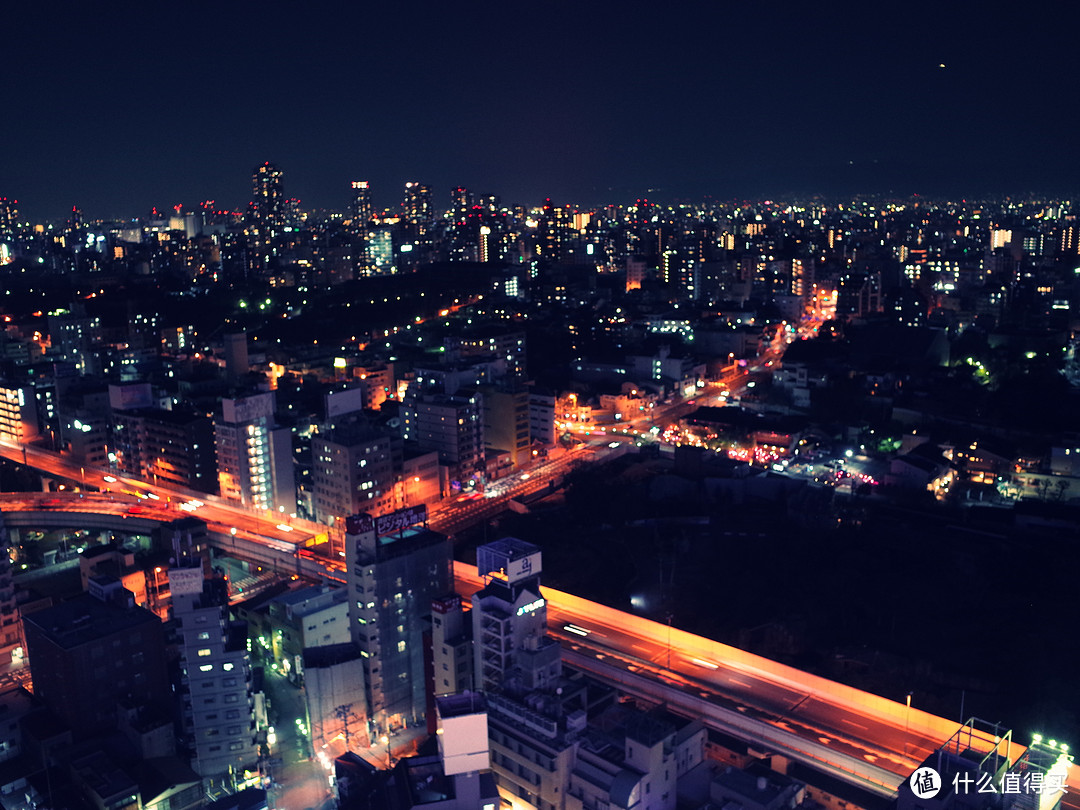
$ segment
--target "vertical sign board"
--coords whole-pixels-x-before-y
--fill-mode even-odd
[[[361,513],[346,518],[346,533],[354,535],[372,531],[374,526],[372,518],[369,515]]]
[[[355,558],[361,557],[364,552],[363,547],[365,534],[373,533],[374,527],[374,522],[371,516],[361,513],[346,518],[346,533],[355,539]]]
[[[203,589],[204,575],[201,567],[193,568],[171,568],[168,572],[170,590],[173,595],[201,594]]]

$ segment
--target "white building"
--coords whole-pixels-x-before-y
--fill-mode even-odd
[[[436,696],[458,693],[473,689],[473,661],[472,628],[464,613],[461,596],[453,595],[437,598],[432,603],[432,633],[433,689]]]
[[[254,766],[258,759],[254,726],[254,698],[251,688],[251,673],[246,641],[247,633],[246,624],[229,622],[227,584],[224,579],[204,579],[202,568],[172,568],[169,573],[174,618],[178,621],[181,638],[180,659],[183,706],[182,722],[192,753],[192,768],[204,778],[231,772],[237,773]]]
[[[249,396],[223,399],[220,412],[215,415],[214,426],[219,485],[222,497],[259,509],[294,514],[296,510],[295,476],[293,468],[291,432],[286,428],[276,427],[274,423],[274,398],[272,393],[266,392]]]
[[[548,636],[546,602],[540,592],[541,552],[536,546],[516,538],[504,538],[477,548],[478,575],[487,578],[486,586],[472,595],[472,612],[475,680],[477,687],[486,690],[500,688],[507,678],[519,677],[527,689],[544,689],[561,675],[560,646],[554,638]]]

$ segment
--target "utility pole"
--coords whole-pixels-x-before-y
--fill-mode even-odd
[[[352,715],[351,711],[353,703],[339,705],[334,711],[335,716],[342,721],[344,729],[345,745],[347,751],[349,748],[349,741],[350,737],[349,726],[349,720]]]

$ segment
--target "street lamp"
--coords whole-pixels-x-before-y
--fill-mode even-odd
[[[904,755],[907,756],[908,748],[908,737],[910,725],[910,718],[912,695],[913,693],[909,691],[906,696],[905,728]]]
[[[671,633],[673,614],[668,611],[667,618],[667,668],[670,672],[671,666]]]

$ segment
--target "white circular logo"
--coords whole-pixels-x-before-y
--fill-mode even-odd
[[[909,784],[913,793],[920,799],[927,799],[932,798],[938,794],[941,788],[941,776],[935,769],[923,766],[916,770],[909,779]]]

